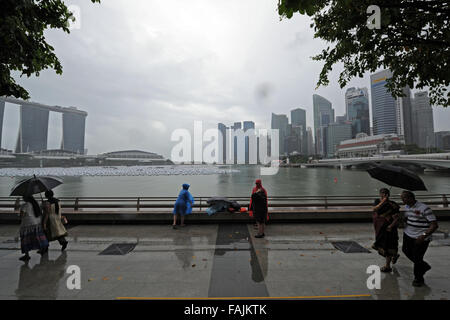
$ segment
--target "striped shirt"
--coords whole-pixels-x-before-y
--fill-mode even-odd
[[[416,203],[412,206],[405,205],[405,217],[407,218],[406,225],[404,232],[409,237],[416,239],[429,229],[431,221],[437,221],[436,217],[428,206],[423,203],[416,201]],[[432,240],[431,234],[424,240]]]

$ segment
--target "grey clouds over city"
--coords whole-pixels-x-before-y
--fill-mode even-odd
[[[171,132],[178,128],[192,129],[195,120],[202,120],[207,126],[216,126],[219,121],[229,126],[235,121],[253,120],[258,128],[269,128],[271,112],[289,114],[290,110],[299,107],[307,110],[307,125],[313,127],[312,94],[319,94],[332,102],[338,116],[345,114],[344,93],[349,86],[370,88],[368,74],[362,79],[354,79],[346,88],[340,89],[337,81],[341,68],[337,65],[330,78],[330,86],[314,89],[323,63],[314,61],[310,58],[327,45],[313,36],[308,17],[296,15],[290,20],[279,20],[276,0],[232,0],[222,1],[192,0],[188,1],[110,0],[95,5],[87,0],[65,1],[81,8],[80,28],[68,34],[58,31],[47,31],[47,40],[53,45],[62,64],[64,73],[60,76],[50,69],[41,73],[40,77],[22,78],[18,80],[30,93],[32,101],[53,105],[78,107],[89,113],[86,124],[86,148],[93,154],[117,150],[136,149],[155,152],[168,157],[174,143],[170,141]],[[13,150],[17,138],[18,106],[6,105],[2,146]],[[434,107],[435,131],[450,130],[450,110]],[[60,121],[53,113],[50,117],[49,148],[59,148],[61,137]]]

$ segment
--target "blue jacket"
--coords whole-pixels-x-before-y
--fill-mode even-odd
[[[192,206],[194,203],[194,199],[190,192],[186,189],[182,189],[184,190],[181,190],[175,203],[175,207],[174,208],[173,213],[177,213],[176,210],[177,206],[185,207],[186,209],[185,213],[183,214],[187,215],[192,213]]]

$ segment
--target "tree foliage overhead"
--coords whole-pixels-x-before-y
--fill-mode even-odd
[[[49,68],[54,69],[57,74],[62,74],[62,66],[54,52],[54,48],[46,42],[44,31],[49,28],[61,29],[65,32],[70,33],[69,26],[69,22],[75,20],[71,13],[68,9],[63,0],[0,0],[0,96],[13,96],[19,98],[28,99],[29,95],[26,89],[17,84],[11,75],[11,71],[18,71],[29,77],[34,74],[39,77],[40,71]],[[100,0],[90,0],[93,2],[100,2]]]
[[[296,13],[305,14],[312,17],[315,36],[328,42],[330,46],[312,59],[324,62],[317,86],[329,84],[328,75],[334,64],[341,62],[345,66],[338,80],[342,89],[354,76],[362,77],[365,71],[374,72],[379,68],[391,69],[393,76],[388,82],[387,87],[395,97],[402,96],[401,89],[407,85],[413,88],[421,89],[429,87],[431,104],[448,107],[450,103],[450,92],[446,89],[450,84],[450,1],[441,0],[284,0],[279,0],[278,7],[280,19],[290,18]],[[371,15],[366,9],[371,5],[378,5],[381,11],[381,29],[369,29],[366,22]]]

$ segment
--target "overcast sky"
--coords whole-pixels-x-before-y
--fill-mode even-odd
[[[81,10],[80,29],[72,30],[70,34],[54,30],[46,33],[48,42],[53,45],[63,66],[63,76],[56,75],[52,70],[43,71],[39,77],[17,79],[30,93],[32,101],[53,105],[74,106],[88,112],[86,127],[86,147],[91,154],[128,149],[137,149],[155,152],[170,158],[170,152],[175,143],[170,141],[172,130],[179,128],[193,129],[194,120],[201,120],[207,125],[215,127],[219,121],[231,126],[232,122],[253,120],[258,128],[269,128],[271,112],[290,115],[290,110],[300,107],[307,110],[307,125],[313,127],[312,98],[313,93],[322,95],[332,102],[338,116],[345,114],[344,93],[348,86],[370,87],[368,73],[363,79],[354,79],[346,88],[340,89],[337,81],[341,66],[337,66],[330,77],[330,85],[315,90],[322,63],[310,60],[327,45],[319,39],[314,39],[309,18],[299,15],[280,21],[277,11],[277,0],[105,0],[99,5],[86,0],[64,2],[78,5]],[[18,122],[18,107],[7,103],[2,146],[13,150],[17,138]],[[50,114],[49,148],[59,148],[61,139],[61,114]],[[435,131],[450,130],[450,110],[434,107]]]

